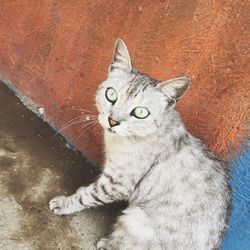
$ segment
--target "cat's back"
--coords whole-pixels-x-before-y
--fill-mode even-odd
[[[154,223],[157,232],[158,242],[162,242],[165,248],[174,249],[210,249],[219,243],[225,229],[229,209],[230,193],[227,172],[222,162],[217,158],[194,138],[190,135],[187,144],[181,149],[170,155],[164,154],[160,156],[152,168],[144,178],[131,198],[131,203],[142,207]]]

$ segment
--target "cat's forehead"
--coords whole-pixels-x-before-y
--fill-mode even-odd
[[[130,74],[120,74],[114,75],[106,80],[104,85],[107,87],[113,87],[116,91],[121,93],[127,97],[128,98],[134,98],[140,94],[144,93],[153,88],[149,88],[155,86],[160,82],[158,81],[153,79],[147,75],[141,73],[135,70]]]
[[[144,92],[148,89],[151,89],[147,87],[153,87],[157,85],[158,81],[157,81],[146,75],[138,72],[135,72],[130,80],[127,85],[127,88],[126,93],[128,97],[135,97],[140,94]]]

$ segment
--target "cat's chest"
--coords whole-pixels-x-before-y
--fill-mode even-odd
[[[141,148],[131,147],[129,148],[125,147],[118,146],[114,148],[111,150],[106,151],[106,166],[112,168],[112,171],[120,172],[128,175],[132,174],[133,175],[142,172],[142,170],[147,168],[150,164],[152,160],[152,156],[148,153],[144,152],[145,151]]]
[[[151,165],[155,158],[157,153],[157,146],[152,149],[151,144],[141,140],[133,141],[129,140],[125,138],[115,137],[106,137],[105,144],[105,151],[106,165],[112,167],[112,170],[129,174],[136,175],[141,173]]]
[[[106,160],[108,164],[110,164],[115,165],[120,167],[125,166],[129,166],[131,169],[139,164],[141,165],[145,163],[146,161],[146,159],[137,151],[128,151],[123,149],[119,150],[120,149],[114,149],[116,150],[108,151],[106,153]]]

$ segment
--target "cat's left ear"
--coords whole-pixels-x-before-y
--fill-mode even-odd
[[[178,78],[173,78],[173,79],[162,82],[161,82],[155,87],[158,89],[166,95],[169,101],[170,106],[174,106],[179,99],[186,93],[191,83],[191,78],[187,77],[176,77]]]
[[[126,45],[122,39],[118,38],[115,43],[113,54],[112,62],[109,68],[109,72],[112,73],[112,71],[119,70],[129,73],[132,71],[132,65],[129,53]]]

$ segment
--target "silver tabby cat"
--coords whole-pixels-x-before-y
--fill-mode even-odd
[[[217,158],[197,139],[188,133],[175,107],[176,103],[188,89],[191,79],[186,77],[179,77],[163,82],[157,81],[133,68],[126,44],[119,38],[115,44],[112,64],[110,65],[107,79],[99,86],[96,97],[96,101],[99,114],[99,121],[104,129],[105,151],[106,159],[102,174],[96,182],[86,187],[80,187],[73,196],[66,197],[62,196],[52,199],[49,204],[50,209],[57,215],[68,215],[89,208],[125,199],[129,205],[118,219],[113,232],[108,238],[101,239],[97,245],[97,249],[118,250],[161,250],[165,249],[174,250],[207,250],[219,248],[227,225],[231,195],[228,183],[228,174],[222,162]]]

